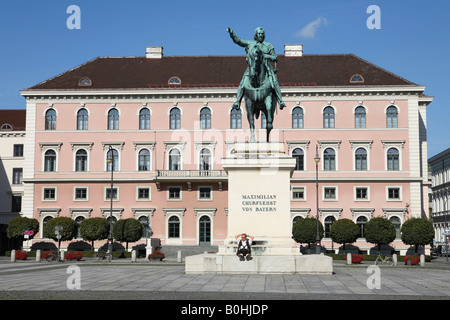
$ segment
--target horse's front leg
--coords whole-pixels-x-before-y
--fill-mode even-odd
[[[275,100],[273,99],[272,95],[268,95],[265,100],[266,114],[266,141],[269,142],[270,131],[273,129],[274,109],[274,104]]]
[[[249,98],[245,98],[246,112],[249,125],[250,129],[250,142],[254,142],[256,141],[255,136],[255,132],[254,134],[255,129],[254,122],[254,107],[253,103]]]

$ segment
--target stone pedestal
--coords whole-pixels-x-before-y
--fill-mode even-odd
[[[234,154],[228,158],[224,158],[222,162],[224,170],[228,172],[228,233],[224,245],[220,246],[217,255],[205,254],[186,257],[186,273],[333,273],[332,258],[321,255],[302,256],[298,246],[292,238],[292,230],[290,206],[290,179],[297,161],[284,153],[284,143],[274,142],[258,142],[254,143],[242,142],[236,142],[234,148]],[[241,262],[236,255],[237,248],[236,235],[244,233],[254,236],[255,242],[252,246],[252,252],[253,260]]]

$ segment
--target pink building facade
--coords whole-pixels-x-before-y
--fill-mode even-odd
[[[245,68],[245,57],[164,57],[160,54],[136,58],[98,58],[20,93],[27,99],[26,148],[24,178],[23,215],[39,219],[42,231],[48,219],[65,215],[79,222],[90,217],[110,217],[110,196],[114,198],[112,214],[115,220],[133,217],[140,220],[165,245],[221,245],[227,236],[228,177],[222,166],[222,159],[233,152],[234,141],[248,141],[249,135],[244,102],[240,112],[232,112],[237,86]],[[321,244],[328,250],[339,251],[340,244],[332,243],[328,230],[334,220],[350,218],[360,227],[361,237],[353,245],[366,252],[375,246],[364,241],[364,224],[372,218],[382,216],[391,220],[399,232],[402,223],[410,217],[426,216],[428,196],[426,132],[426,107],[433,99],[423,95],[424,87],[410,82],[352,55],[302,55],[279,55],[278,78],[287,107],[276,112],[271,140],[284,142],[285,152],[298,160],[291,181],[291,210],[292,224],[297,219],[316,215],[316,146],[319,152],[319,217],[325,228],[325,237]],[[264,118],[256,121],[260,142],[265,140]],[[398,239],[391,244],[392,249],[404,253],[408,248]],[[40,232],[33,241],[46,241]],[[114,188],[110,188],[112,165]]]

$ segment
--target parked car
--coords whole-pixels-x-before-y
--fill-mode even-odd
[[[438,246],[431,248],[431,255],[434,256],[442,256],[443,247],[442,245],[438,245]]]

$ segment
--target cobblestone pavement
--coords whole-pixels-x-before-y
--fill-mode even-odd
[[[381,267],[374,272],[370,264],[354,266],[348,266],[341,262],[335,262],[334,275],[258,275],[254,274],[244,275],[192,275],[184,273],[184,265],[175,263],[156,263],[140,262],[132,264],[128,262],[97,263],[43,262],[16,262],[0,261],[0,300],[35,299],[64,299],[101,300],[109,299],[132,300],[204,300],[233,300],[242,298],[260,300],[278,300],[371,299],[443,299],[448,300],[450,296],[450,266],[443,259],[429,267],[407,266]]]

